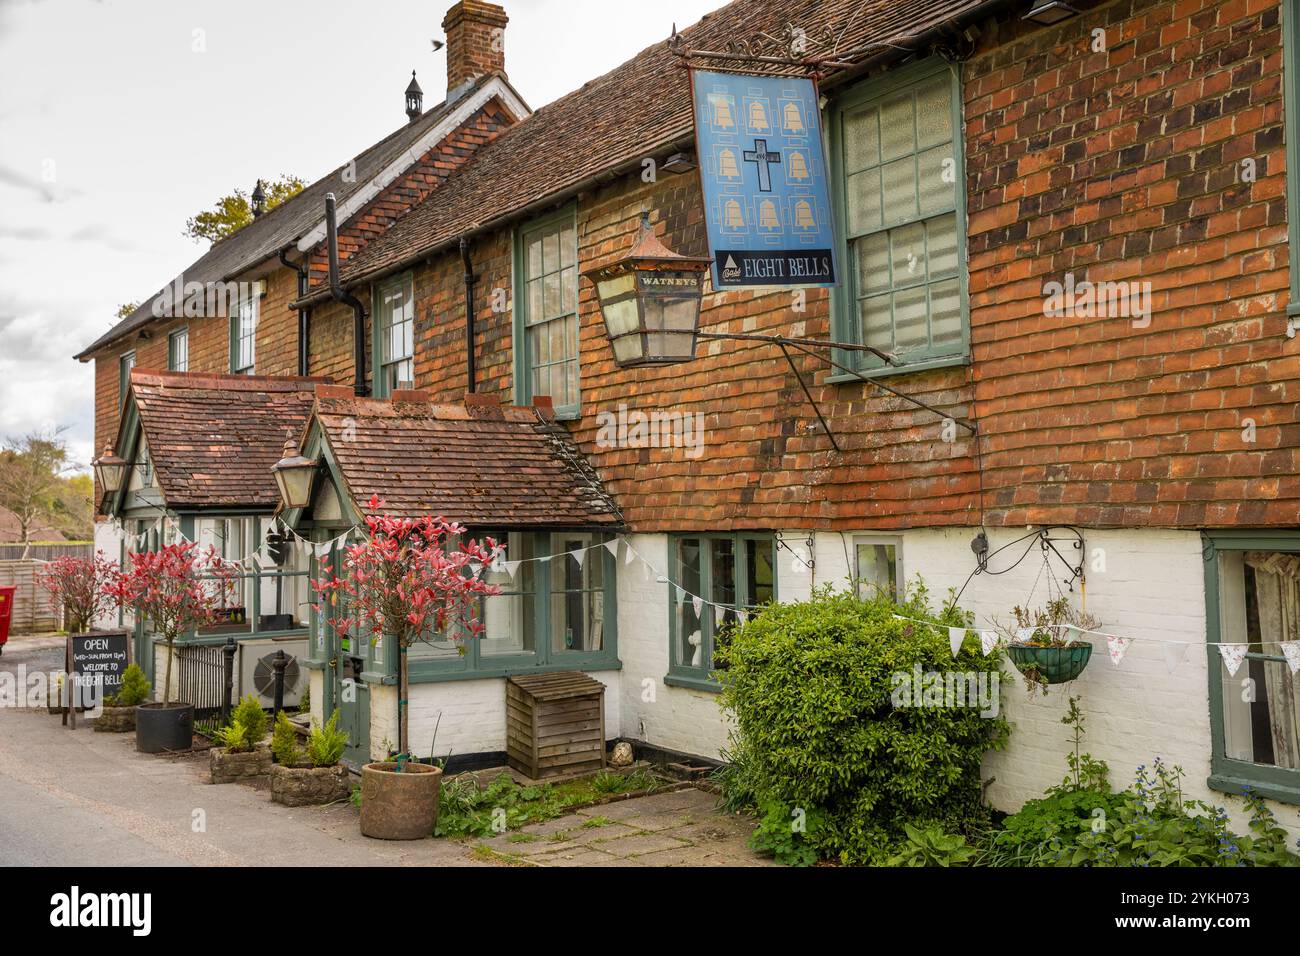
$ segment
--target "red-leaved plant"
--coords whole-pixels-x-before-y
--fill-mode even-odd
[[[163,702],[170,703],[173,648],[177,637],[193,629],[216,623],[234,587],[235,568],[222,560],[213,548],[200,549],[195,542],[182,542],[162,547],[156,551],[131,554],[131,567],[119,575],[112,592],[123,604],[133,606],[139,616],[150,622],[167,647]]]
[[[409,756],[407,649],[417,641],[435,635],[454,640],[478,636],[484,629],[475,612],[479,598],[499,593],[499,588],[484,581],[478,573],[493,560],[497,545],[491,538],[480,541],[464,538],[465,527],[438,517],[403,518],[373,514],[366,519],[369,537],[344,549],[338,574],[330,566],[321,566],[322,578],[312,583],[322,600],[316,609],[341,636],[356,633],[374,642],[381,638],[394,641],[399,648],[399,746],[403,756]],[[375,495],[367,506],[372,513],[382,509],[383,502]],[[328,617],[327,605],[342,609],[340,616]]]
[[[54,560],[44,567],[37,575],[38,584],[50,595],[54,605],[62,610],[64,626],[69,633],[77,634],[87,632],[97,619],[119,605],[113,591],[120,571],[118,564],[107,559],[102,550],[96,552],[93,558],[66,556]]]

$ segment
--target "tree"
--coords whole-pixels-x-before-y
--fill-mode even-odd
[[[109,590],[110,595],[124,605],[133,606],[140,617],[150,622],[167,648],[163,703],[170,703],[173,648],[177,637],[195,628],[216,622],[235,586],[235,565],[224,562],[211,547],[201,551],[196,543],[187,541],[162,547],[159,551],[132,553],[130,568],[120,574]]]
[[[55,495],[54,509],[51,519],[51,525],[70,540],[87,541],[93,539],[94,517],[94,481],[89,473],[79,473],[63,478]]]
[[[213,244],[230,236],[254,220],[249,194],[240,188],[230,194],[219,198],[212,209],[203,211],[187,220],[184,235],[196,241],[207,241]],[[280,179],[262,183],[266,196],[266,211],[271,210],[302,191],[306,184],[302,179],[285,173]]]
[[[369,501],[368,538],[345,549],[340,576],[327,566],[322,567],[322,579],[313,583],[322,600],[317,613],[325,614],[327,605],[338,609],[338,616],[326,620],[342,635],[368,636],[372,643],[381,638],[393,640],[399,648],[399,747],[403,756],[409,756],[408,721],[409,682],[407,649],[416,641],[437,633],[455,640],[479,635],[484,628],[473,613],[480,597],[499,593],[499,588],[482,580],[478,572],[490,564],[497,549],[494,540],[464,540],[464,527],[432,516],[412,519],[372,514],[384,505],[376,496]]]
[[[119,565],[108,560],[101,549],[91,558],[64,556],[52,561],[39,572],[37,581],[50,595],[54,605],[62,610],[64,627],[69,633],[76,634],[89,630],[98,619],[117,606],[114,591],[118,581]]]
[[[47,431],[35,431],[19,439],[7,438],[0,450],[0,505],[13,513],[18,521],[20,543],[25,545],[23,557],[28,557],[32,532],[39,521],[52,519],[58,512],[60,496],[66,486],[64,476],[71,468],[65,443],[61,437],[62,429]]]

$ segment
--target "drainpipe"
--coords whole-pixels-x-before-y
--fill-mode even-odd
[[[466,363],[468,387],[467,392],[471,394],[476,393],[475,336],[474,289],[476,282],[470,252],[470,244],[467,236],[462,236],[459,241],[459,246],[464,269],[464,284],[466,331]]]
[[[355,372],[354,391],[357,396],[367,396],[370,390],[366,383],[365,307],[357,298],[342,288],[339,278],[335,198],[334,193],[328,193],[325,198],[328,260],[329,264],[329,290],[332,298],[351,307],[354,312],[354,360]]]
[[[309,328],[310,306],[298,308],[298,376],[305,376],[309,375]],[[287,257],[284,249],[279,252],[279,261],[287,268],[293,269],[297,275],[297,293],[299,301],[306,296],[308,285],[308,270],[305,263],[293,263]]]

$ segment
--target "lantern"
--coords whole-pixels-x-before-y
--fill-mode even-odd
[[[305,508],[310,502],[313,480],[318,462],[312,459],[308,459],[299,454],[296,442],[290,437],[284,444],[284,456],[272,468],[285,507],[289,509]]]
[[[100,457],[91,462],[97,479],[104,491],[111,493],[120,491],[128,466],[128,462],[115,454],[112,445],[107,445]]]
[[[636,245],[622,258],[605,267],[583,273],[595,284],[607,332],[617,364],[624,367],[671,364],[693,359],[701,304],[703,274],[712,265],[709,257],[687,257],[671,251],[653,235],[647,214],[642,220],[642,233]]]

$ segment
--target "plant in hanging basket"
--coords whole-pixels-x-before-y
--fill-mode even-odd
[[[1027,688],[1031,696],[1040,689],[1045,693],[1048,686],[1072,681],[1082,673],[1091,658],[1092,644],[1080,639],[1084,631],[1097,629],[1101,622],[1092,615],[1072,607],[1067,596],[1048,601],[1046,608],[1013,607],[1014,627],[995,621],[995,625],[1009,640],[1007,651],[1009,658],[1025,679]]]

